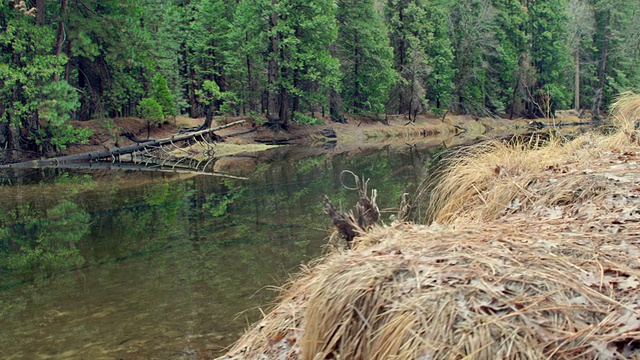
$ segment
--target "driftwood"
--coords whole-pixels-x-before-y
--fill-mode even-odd
[[[345,239],[348,248],[352,248],[352,243],[354,238],[365,233],[375,224],[380,220],[380,212],[376,202],[377,194],[377,190],[373,189],[371,192],[371,199],[367,194],[368,179],[363,181],[356,175],[349,171],[343,171],[343,174],[347,173],[354,176],[355,186],[352,190],[356,190],[359,195],[359,199],[353,209],[347,213],[340,213],[333,205],[326,194],[324,200],[324,210],[331,218],[340,236]]]
[[[213,128],[185,134],[176,135],[168,138],[153,140],[133,145],[123,147],[119,147],[108,150],[98,151],[58,157],[42,160],[36,160],[11,164],[0,165],[0,168],[26,168],[58,165],[64,163],[97,161],[107,159],[113,162],[119,160],[121,156],[131,154],[133,160],[135,153],[140,152],[148,152],[162,147],[166,145],[175,145],[175,143],[186,141],[212,133],[216,131],[244,123],[245,119]]]

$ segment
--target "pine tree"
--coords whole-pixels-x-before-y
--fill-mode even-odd
[[[424,0],[388,0],[386,10],[386,15],[390,30],[390,37],[394,52],[394,67],[402,79],[394,87],[392,101],[397,108],[397,112],[414,116],[423,110],[424,105],[430,106],[434,110],[448,107],[448,98],[450,94],[452,74],[451,65],[452,57],[451,46],[446,29],[447,22],[443,4],[439,2],[428,2]]]
[[[535,81],[534,76],[535,72],[530,64],[529,45],[530,37],[527,33],[528,13],[519,0],[492,0],[492,4],[496,14],[495,21],[496,40],[498,45],[494,54],[488,58],[491,64],[492,90],[488,95],[488,104],[492,112],[496,114],[505,113],[511,118],[519,116],[524,112],[524,103],[528,90]]]
[[[228,67],[230,74],[234,74],[234,83],[240,94],[248,95],[247,104],[251,111],[259,100],[255,97],[265,94],[262,108],[266,113],[269,125],[276,128],[286,128],[289,121],[304,110],[314,111],[314,109],[327,103],[328,92],[337,87],[338,71],[338,62],[330,55],[329,48],[336,38],[335,11],[332,1],[326,0],[310,2],[299,0],[283,0],[275,1],[239,2],[230,38],[244,45],[234,53],[235,59],[229,58]],[[244,89],[238,86],[244,82]]]
[[[458,113],[482,115],[486,113],[487,105],[487,98],[492,88],[490,74],[490,64],[489,59],[498,56],[497,49],[498,45],[496,37],[496,12],[490,3],[486,0],[472,0],[468,1],[455,2],[451,10],[450,21],[450,30],[454,54],[454,64],[456,72],[454,79],[455,88],[452,103],[452,110]]]
[[[237,95],[239,110],[247,114],[264,113],[264,105],[262,101],[263,90],[266,86],[266,78],[262,75],[266,73],[266,62],[264,56],[267,39],[268,16],[266,16],[266,10],[270,5],[268,0],[255,1],[241,0],[236,7],[228,37],[228,41],[235,46],[226,50],[224,54],[225,60],[224,70],[229,86],[229,90]]]
[[[184,5],[178,0],[165,1],[139,0],[142,19],[140,33],[144,51],[147,57],[147,61],[142,68],[146,88],[152,91],[159,85],[157,81],[159,75],[169,93],[165,97],[171,96],[174,100],[171,111],[167,102],[158,101],[162,106],[166,115],[174,116],[178,113],[178,109],[183,110],[189,106],[183,101],[176,101],[182,99],[189,82],[185,80],[181,71],[184,64],[183,52],[186,46],[188,31],[188,24],[186,20],[187,11]]]
[[[595,18],[592,4],[583,0],[569,0],[567,8],[569,20],[567,24],[568,38],[568,46],[573,56],[573,87],[574,95],[573,108],[577,110],[581,109],[581,92],[583,79],[585,71],[583,70],[591,60],[593,37],[595,30]]]
[[[339,62],[329,53],[329,47],[335,40],[337,36],[337,29],[335,21],[335,8],[332,1],[283,0],[280,4],[278,28],[281,59],[280,64],[279,84],[281,88],[280,99],[280,118],[291,119],[296,121],[304,119],[303,112],[312,112],[319,107],[326,106],[329,92],[338,87],[339,75]]]
[[[168,87],[167,82],[163,76],[158,73],[153,79],[151,88],[149,94],[151,98],[155,100],[157,104],[161,107],[163,115],[163,119],[167,117],[174,117],[177,115],[175,99]]]
[[[119,1],[111,0],[107,1],[87,0],[81,3],[72,1],[68,3],[65,17],[60,19],[64,29],[64,40],[60,49],[69,59],[64,78],[81,91],[81,106],[77,115],[80,120],[116,116],[131,115],[135,113],[135,105],[144,94],[145,72],[153,67],[153,61],[149,53],[152,48],[143,30],[144,13],[139,1],[129,0]]]
[[[61,76],[68,58],[63,54],[56,54],[54,50],[56,31],[52,24],[48,25],[33,17],[36,9],[29,9],[3,2],[0,7],[0,145],[9,151],[8,158],[14,160],[23,155],[23,151],[34,151],[38,153],[48,153],[62,149],[71,143],[86,141],[91,132],[75,130],[68,122],[78,105],[77,92]]]
[[[195,117],[204,115],[206,111],[204,107],[212,107],[208,111],[212,113],[220,110],[221,101],[217,100],[206,105],[196,96],[196,92],[201,90],[205,81],[214,81],[221,91],[227,91],[228,85],[228,77],[225,73],[226,56],[225,52],[229,50],[233,53],[236,49],[229,46],[229,36],[231,29],[231,18],[235,9],[235,3],[221,0],[199,0],[191,3],[189,9],[192,19],[187,30],[186,51],[186,63],[187,92],[191,116]],[[230,57],[236,56],[230,53]]]
[[[595,23],[594,45],[596,49],[594,56],[596,64],[596,79],[593,85],[594,91],[592,106],[592,110],[595,118],[600,118],[600,112],[606,109],[617,93],[627,90],[637,89],[640,82],[640,58],[638,48],[640,40],[640,4],[636,1],[608,0],[593,0]]]
[[[531,45],[531,62],[536,72],[536,81],[535,88],[531,89],[531,99],[534,107],[529,110],[530,115],[541,115],[547,117],[552,116],[556,108],[566,108],[569,103],[570,94],[566,89],[566,69],[570,69],[569,52],[566,41],[567,36],[566,32],[567,14],[565,0],[533,1],[526,0],[529,17],[529,29]]]
[[[397,74],[393,68],[393,50],[389,45],[389,39],[381,16],[375,8],[375,0],[339,0],[337,13],[338,35],[336,53],[340,60],[343,75],[342,86],[342,97],[348,111],[357,113],[368,112],[380,113],[384,110],[388,100],[391,87],[397,79]]]

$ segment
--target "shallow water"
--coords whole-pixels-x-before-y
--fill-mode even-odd
[[[295,156],[296,149],[277,149],[269,161],[255,163],[248,181],[213,177],[134,172],[43,170],[29,170],[1,174],[0,235],[0,359],[207,359],[219,354],[271,305],[276,292],[272,287],[281,285],[301,265],[320,255],[327,238],[330,221],[322,211],[322,198],[326,193],[338,207],[353,206],[356,194],[341,185],[350,178],[340,175],[346,169],[370,178],[369,189],[378,188],[380,209],[396,206],[402,193],[414,190],[436,150],[414,146],[392,150],[386,149],[350,154]]]

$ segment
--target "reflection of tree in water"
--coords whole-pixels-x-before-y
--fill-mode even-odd
[[[115,209],[111,212],[111,216],[100,216],[94,226],[95,236],[93,240],[95,245],[91,251],[91,263],[97,263],[124,258],[134,255],[162,250],[174,245],[176,238],[188,233],[190,204],[189,200],[190,194],[188,182],[165,182],[143,186],[137,189],[138,199],[130,199],[127,192],[117,192],[113,194],[112,202]]]
[[[89,230],[89,215],[71,201],[65,200],[49,210],[39,213],[28,205],[22,206],[4,213],[0,222],[0,241],[2,252],[0,260],[0,267],[10,274],[11,281],[18,281],[31,280],[41,276],[50,276],[56,273],[83,264],[83,258],[77,245],[80,240]],[[6,279],[1,282],[6,285]]]
[[[381,208],[396,206],[402,193],[417,182],[419,175],[405,176],[398,168],[420,168],[422,158],[385,151],[357,156],[335,155],[330,159],[325,155],[290,161],[286,157],[260,166],[253,176],[249,187],[246,182],[230,179],[215,179],[204,177],[183,181],[168,181],[144,184],[135,189],[136,195],[132,198],[131,190],[121,189],[115,183],[99,195],[109,199],[98,201],[114,210],[102,210],[92,215],[87,214],[79,204],[94,203],[83,198],[83,192],[94,188],[95,184],[88,175],[74,177],[64,173],[55,180],[58,190],[71,200],[59,201],[48,209],[38,209],[28,204],[3,211],[0,229],[0,243],[2,275],[22,280],[53,273],[78,266],[98,264],[138,254],[159,251],[175,245],[181,240],[199,241],[203,240],[239,244],[272,244],[271,256],[284,258],[297,256],[287,252],[305,252],[309,237],[315,239],[325,237],[321,232],[329,227],[329,219],[322,214],[321,199],[324,194],[330,194],[335,203],[347,208],[355,201],[356,193],[344,187],[340,174],[345,169],[371,179],[370,188],[378,188]],[[251,260],[252,252],[239,262],[248,267],[260,262]],[[246,251],[239,248],[238,253]]]

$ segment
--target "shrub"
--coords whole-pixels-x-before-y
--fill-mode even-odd
[[[161,106],[155,99],[151,98],[143,98],[140,102],[137,109],[139,116],[147,121],[151,125],[160,125],[164,120],[164,114],[163,110]]]

